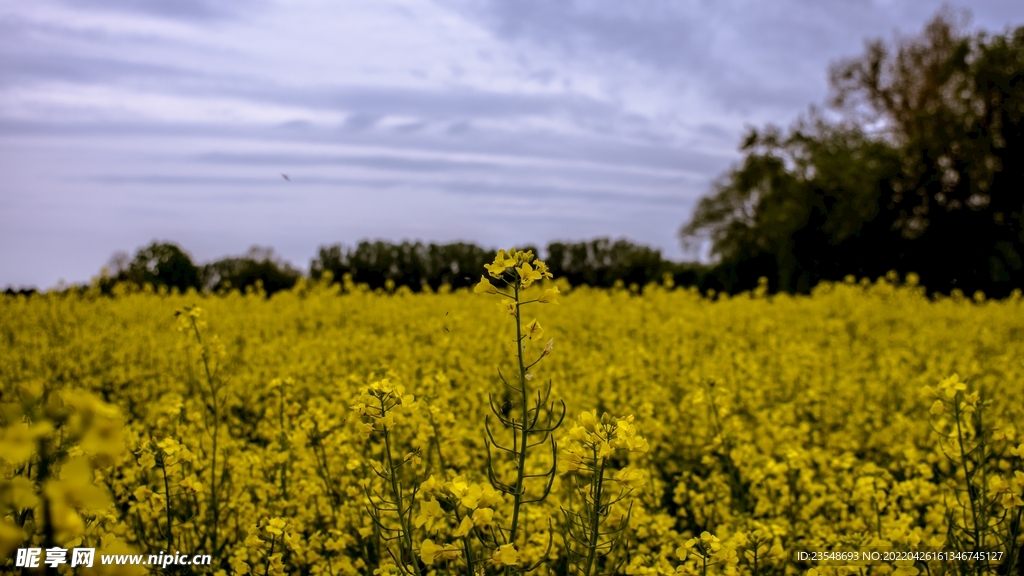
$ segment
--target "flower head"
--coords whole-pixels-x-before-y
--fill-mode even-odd
[[[489,294],[497,294],[498,292],[497,288],[484,276],[482,274],[480,281],[474,288],[474,292],[480,294],[480,293]]]
[[[529,287],[535,280],[539,280],[542,276],[541,272],[534,269],[528,262],[525,262],[516,269],[520,279],[523,288]]]
[[[560,292],[559,288],[556,286],[545,290],[543,294],[537,299],[538,302],[543,303],[558,303],[556,299]]]
[[[951,399],[955,397],[958,392],[966,390],[967,386],[966,383],[960,381],[958,373],[951,376],[943,380],[938,386],[938,390],[944,392],[945,396]]]
[[[515,317],[517,309],[517,303],[512,300],[504,300],[498,304],[499,309],[509,316]]]
[[[434,523],[444,516],[444,512],[439,503],[436,499],[432,498],[421,504],[420,512],[415,519],[414,523],[416,527],[425,527],[427,531],[431,533],[435,532]]]
[[[507,256],[504,250],[499,250],[492,264],[485,265],[485,268],[492,277],[497,278],[501,278],[502,274],[509,268],[514,267],[516,263],[516,259],[511,254]]]
[[[440,560],[444,561],[454,559],[459,555],[459,551],[457,547],[451,544],[441,545],[435,544],[432,539],[426,539],[421,543],[420,550],[420,557],[426,565],[431,566],[435,561]]]
[[[553,350],[554,347],[553,342],[553,338],[548,340],[548,342],[542,352],[542,356],[546,356],[550,354]]]
[[[537,320],[534,319],[524,327],[525,333],[528,338],[532,340],[538,339],[542,336],[544,331]]]
[[[494,553],[492,557],[492,563],[499,568],[506,566],[515,566],[518,562],[518,552],[513,544],[506,544],[499,547]]]

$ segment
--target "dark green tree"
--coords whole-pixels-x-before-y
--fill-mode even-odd
[[[310,268],[310,277],[315,280],[320,280],[327,271],[331,274],[335,282],[339,282],[344,275],[351,272],[351,267],[348,262],[348,256],[343,246],[339,244],[327,246],[320,246],[316,257],[312,260]]]
[[[301,272],[275,255],[272,249],[253,246],[244,256],[224,258],[203,266],[202,270],[203,284],[206,289],[214,291],[233,289],[245,290],[251,287],[261,287],[268,296],[280,291],[292,288],[301,276]]]
[[[900,167],[895,150],[887,143],[869,138],[856,126],[827,123],[819,118],[799,123],[787,135],[774,128],[749,133],[742,148],[747,155],[742,163],[717,182],[713,193],[701,199],[691,219],[681,230],[684,245],[691,248],[709,241],[712,255],[721,263],[714,272],[722,289],[731,290],[751,289],[762,275],[771,279],[774,289],[805,291],[821,279],[837,279],[846,274],[870,275],[884,272],[897,263],[886,254],[875,254],[869,259],[863,257],[879,242],[891,236],[879,207]]]
[[[182,291],[192,288],[201,289],[200,271],[187,253],[175,244],[168,242],[154,242],[140,249],[126,266],[117,273],[116,280],[132,282],[138,285],[149,284],[158,287],[176,288]]]
[[[919,273],[929,288],[944,291],[959,288],[1003,295],[1024,282],[1024,168],[1019,159],[1024,157],[1024,27],[1003,35],[964,34],[952,15],[942,12],[917,36],[888,45],[881,41],[869,42],[865,55],[836,64],[831,70],[832,104],[839,120],[827,120],[816,111],[785,133],[775,128],[750,132],[743,145],[744,161],[722,177],[680,231],[685,247],[707,246],[719,264],[712,275],[727,289],[747,289],[755,284],[758,276],[769,276],[775,289],[804,291],[821,279],[837,279],[847,274],[878,276],[889,270]]]
[[[430,244],[427,249],[427,268],[429,272],[429,284],[435,290],[445,284],[455,288],[469,287],[476,284],[479,280],[479,271],[483,270],[483,266],[493,261],[496,251],[482,248],[474,244],[462,242],[447,244]]]
[[[662,259],[660,251],[648,247],[635,244],[625,239],[612,240],[608,238],[598,238],[593,240],[573,243],[552,242],[548,245],[546,261],[552,273],[557,277],[565,278],[573,285],[586,285],[604,287],[612,287],[616,281],[622,281],[625,285],[634,284],[641,286],[653,281],[660,281],[663,273],[672,271],[669,263]]]
[[[957,286],[966,290],[983,289],[1002,294],[1024,282],[1024,130],[1024,26],[1003,34],[963,33],[965,19],[943,12],[928,25],[921,36],[889,46],[880,41],[871,42],[863,56],[839,63],[832,70],[833,104],[851,117],[880,126],[886,139],[900,147],[902,170],[886,200],[894,228],[907,240],[903,252],[906,262],[915,264],[928,286],[943,291]]]
[[[348,256],[355,282],[367,284],[374,288],[383,287],[389,279],[397,285],[402,285],[419,290],[426,281],[428,272],[426,265],[426,247],[420,242],[411,243],[407,241],[397,244],[379,241],[373,242],[363,241]]]
[[[354,248],[346,249],[341,245],[321,246],[318,255],[311,263],[310,276],[318,280],[326,271],[330,271],[336,281],[340,281],[344,274],[351,274],[354,282],[367,284],[373,289],[384,287],[388,279],[398,286],[408,286],[416,292],[427,286],[435,290],[446,284],[453,288],[467,287],[475,284],[484,265],[494,259],[495,250],[487,250],[470,243],[434,244],[425,245],[420,242],[404,242],[398,244],[382,241],[362,241]]]

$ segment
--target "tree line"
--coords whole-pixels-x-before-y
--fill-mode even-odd
[[[328,275],[332,282],[341,283],[345,278],[373,289],[390,289],[403,285],[416,292],[428,289],[436,292],[444,286],[454,289],[469,287],[478,282],[485,265],[493,261],[497,251],[465,242],[442,244],[405,241],[398,243],[379,241],[361,241],[352,247],[339,244],[321,246],[305,272],[280,258],[269,248],[254,247],[245,254],[197,264],[183,248],[173,242],[154,242],[140,249],[132,256],[122,253],[116,254],[97,280],[102,291],[109,293],[119,283],[159,288],[216,292],[235,289],[244,291],[258,287],[268,295],[293,288],[302,276],[321,281]],[[640,287],[652,282],[663,282],[667,277],[683,285],[696,285],[711,269],[696,263],[678,263],[665,259],[658,250],[622,239],[599,238],[587,241],[549,243],[543,253],[534,246],[519,247],[545,255],[549,268],[556,277],[564,278],[574,285]]]

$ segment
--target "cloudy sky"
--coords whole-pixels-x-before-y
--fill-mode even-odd
[[[131,252],[155,239],[177,241],[200,262],[244,252],[252,245],[269,246],[303,269],[320,245],[364,239],[470,241],[490,247],[611,236],[656,246],[671,258],[683,257],[675,233],[712,181],[740,157],[736,149],[745,127],[788,123],[827,95],[827,66],[836,59],[861,53],[865,39],[917,33],[941,5],[933,0],[598,0],[290,0],[0,0],[0,286],[39,286],[89,280],[118,249]],[[1024,5],[1018,0],[977,0],[951,4],[973,10],[972,27],[997,32],[1024,23]]]

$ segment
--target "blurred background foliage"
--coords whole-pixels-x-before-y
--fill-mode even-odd
[[[818,282],[851,276],[876,278],[892,270],[904,275],[914,271],[931,292],[982,291],[999,298],[1024,285],[1024,26],[1001,33],[965,32],[966,18],[943,10],[916,36],[869,42],[863,54],[834,64],[830,71],[831,97],[824,108],[815,107],[787,129],[772,125],[751,129],[741,142],[742,160],[719,178],[678,233],[693,262],[676,263],[663,258],[659,250],[609,238],[549,244],[542,253],[555,274],[576,286],[643,285],[670,277],[677,284],[734,293],[756,287],[761,277],[769,278],[769,290],[806,293]],[[406,286],[413,290],[467,287],[495,251],[468,243],[438,244],[415,242],[362,241],[355,246],[322,245],[307,273],[316,280],[329,271],[338,282],[346,275],[375,289]],[[262,286],[268,295],[291,287],[305,274],[274,255],[271,249],[255,247],[244,255],[199,265],[177,244],[156,241],[133,255],[115,254],[100,282],[108,289],[118,281],[180,289],[217,290]]]
[[[350,274],[353,282],[367,285],[372,289],[391,289],[404,285],[414,291],[464,288],[477,283],[484,265],[493,261],[496,251],[468,243],[439,244],[416,242],[392,243],[378,240],[361,242],[351,248],[338,244],[321,247],[309,266],[308,277],[319,280],[329,273],[336,283]],[[190,289],[211,291],[261,289],[268,295],[293,287],[304,274],[274,255],[272,249],[254,247],[244,256],[224,258],[207,264],[197,264],[178,246],[169,242],[153,242],[131,258],[122,253],[113,257],[99,280],[102,289],[107,293],[119,282],[185,291]],[[680,264],[662,258],[660,251],[621,240],[602,238],[585,242],[548,244],[546,251],[550,270],[558,277],[565,278],[572,284],[611,287],[617,284],[642,286],[651,282],[662,282],[666,273],[688,285],[698,283],[710,268],[699,264]],[[526,246],[521,248],[541,252],[537,247]]]

